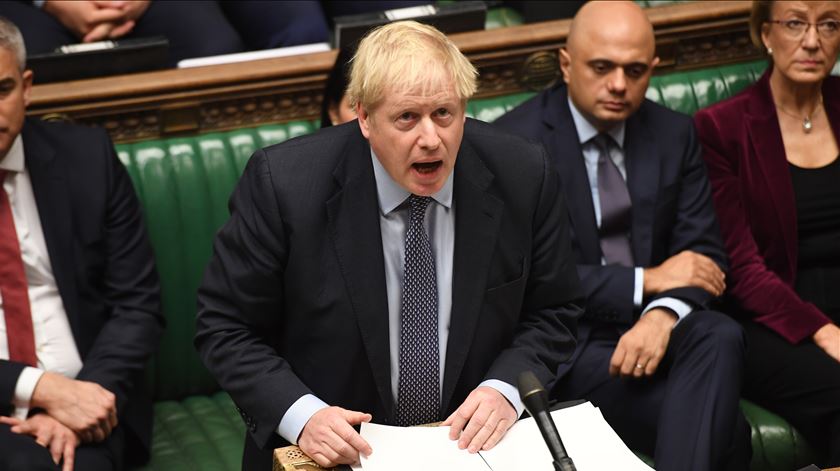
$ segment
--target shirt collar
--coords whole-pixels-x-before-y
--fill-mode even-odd
[[[23,172],[25,167],[23,143],[21,135],[18,135],[12,145],[5,158],[0,161],[0,169],[18,173]]]
[[[371,158],[373,165],[380,210],[383,215],[387,215],[399,207],[410,195],[410,193],[393,180],[382,165],[375,153],[371,150]],[[448,177],[443,187],[437,192],[431,195],[434,200],[448,209],[451,207],[453,191],[453,180],[454,170]]]
[[[573,103],[570,97],[567,97],[570,109],[577,133],[581,144],[585,144],[600,133],[580,112]],[[625,130],[625,122],[623,121],[607,131],[619,148],[623,148],[624,144]]]

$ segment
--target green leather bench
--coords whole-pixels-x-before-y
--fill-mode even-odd
[[[317,123],[295,122],[226,132],[118,145],[118,153],[130,173],[142,203],[161,278],[163,307],[168,324],[159,351],[150,364],[148,377],[156,403],[151,461],[140,469],[166,471],[191,470],[239,470],[245,428],[229,397],[219,389],[199,360],[192,343],[196,308],[195,294],[211,250],[211,243],[216,231],[228,217],[227,199],[250,154],[258,148],[314,131]],[[735,93],[754,81],[763,71],[765,63],[761,61],[713,69],[659,76],[653,79],[648,96],[672,108],[688,113]],[[754,455],[751,470],[789,471],[814,461],[812,453],[798,433],[779,417],[744,401],[742,407],[752,426]],[[468,104],[468,114],[490,122],[534,94],[525,93],[475,101]]]

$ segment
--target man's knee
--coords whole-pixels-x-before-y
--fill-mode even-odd
[[[692,343],[696,342],[712,348],[718,353],[727,353],[742,356],[745,349],[745,340],[743,330],[739,324],[727,315],[714,311],[696,311],[684,320],[683,332],[679,335]]]
[[[31,442],[32,446],[16,446],[12,449],[8,449],[2,459],[3,464],[0,467],[4,471],[55,471],[59,469],[57,465],[52,460],[47,449],[38,445],[32,438]]]

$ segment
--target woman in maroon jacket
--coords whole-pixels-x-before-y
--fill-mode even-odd
[[[741,313],[748,342],[744,396],[784,416],[819,447],[829,450],[828,464],[840,466],[840,268],[840,160],[838,156],[840,137],[840,79],[829,76],[840,47],[840,9],[837,2],[754,2],[751,26],[754,40],[768,52],[772,65],[757,83],[736,96],[698,112],[695,119],[711,178],[715,204],[731,263],[727,292]]]

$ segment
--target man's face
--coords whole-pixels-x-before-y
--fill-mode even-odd
[[[432,92],[411,91],[399,92],[387,89],[384,99],[370,112],[359,104],[357,112],[361,129],[379,160],[394,181],[411,193],[422,196],[430,196],[441,189],[454,168],[456,158],[462,140],[465,118],[463,101],[459,99],[450,81],[446,86]]]
[[[4,159],[22,128],[26,107],[29,103],[32,84],[32,72],[28,70],[23,73],[20,72],[15,54],[5,48],[0,47],[0,159]]]
[[[581,40],[576,41],[570,50],[561,50],[560,61],[570,98],[583,115],[600,131],[604,131],[625,120],[639,108],[644,99],[652,72],[659,59],[654,57],[654,45],[652,40],[647,40],[646,36],[630,29],[620,29],[601,28],[589,31],[581,32]]]

